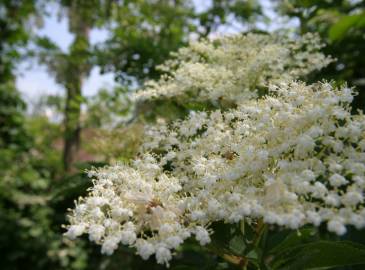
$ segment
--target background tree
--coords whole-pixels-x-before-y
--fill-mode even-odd
[[[247,26],[251,22],[260,17],[262,13],[257,1],[233,0],[226,0],[212,1],[211,5],[201,12],[197,11],[193,1],[172,0],[147,1],[143,0],[127,0],[120,4],[115,4],[111,19],[113,23],[109,25],[110,36],[105,42],[96,46],[98,63],[101,67],[103,72],[111,71],[115,73],[117,80],[127,84],[142,82],[146,79],[155,79],[162,73],[155,68],[164,62],[168,57],[170,53],[187,44],[192,34],[196,38],[205,37],[215,31],[221,26],[232,27],[233,23]],[[204,4],[198,1],[198,5]]]
[[[39,39],[38,43],[43,49],[40,54],[41,58],[41,62],[46,63],[50,72],[54,74],[57,82],[64,86],[66,93],[64,115],[64,139],[63,162],[65,170],[69,171],[74,161],[74,158],[80,146],[80,139],[81,125],[80,121],[81,105],[83,100],[82,93],[83,80],[87,77],[92,67],[91,61],[90,34],[91,29],[108,13],[109,1],[88,1],[82,0],[70,1],[66,0],[59,3],[60,8],[66,12],[68,20],[70,33],[74,34],[74,39],[67,53],[62,52],[57,46],[46,39]]]
[[[230,14],[239,17],[241,21],[257,14],[259,10],[252,0],[248,2],[239,0],[214,1],[213,6],[207,11],[201,14],[195,13],[192,1],[169,0],[151,1],[87,1],[79,0],[75,1],[60,1],[60,7],[67,10],[70,32],[75,35],[74,40],[67,53],[63,52],[48,40],[40,39],[38,43],[46,49],[41,55],[42,62],[46,63],[58,82],[66,88],[66,104],[64,118],[64,143],[63,160],[65,169],[69,171],[80,145],[80,134],[81,130],[80,113],[83,97],[81,92],[83,80],[87,77],[92,67],[98,64],[103,72],[114,71],[117,80],[121,81],[124,85],[137,85],[147,78],[155,78],[160,73],[154,68],[166,59],[171,51],[175,51],[187,42],[190,34],[196,32],[197,28],[202,27],[201,35],[206,35],[219,26],[225,23]],[[91,29],[103,25],[110,33],[109,38],[94,48],[90,47],[89,33]]]
[[[14,82],[14,71],[16,64],[25,55],[22,52],[21,48],[27,45],[32,33],[31,28],[30,19],[36,20],[37,13],[41,10],[40,1],[21,1],[5,0],[0,3],[1,12],[0,13],[0,83],[3,84],[10,81]]]
[[[48,204],[50,183],[48,178],[52,168],[41,158],[45,157],[35,150],[35,136],[28,127],[28,118],[25,113],[26,105],[15,85],[16,69],[22,59],[28,56],[27,46],[34,35],[33,28],[43,10],[42,1],[18,1],[11,0],[0,2],[0,131],[0,229],[2,233],[0,237],[0,250],[2,257],[0,264],[0,269],[23,269],[31,266],[37,269],[59,268],[60,264],[56,249],[62,245],[57,231],[52,230],[53,210]],[[54,256],[48,256],[51,252]]]
[[[319,77],[335,80],[339,82],[347,81],[351,86],[355,86],[359,94],[355,99],[353,103],[354,110],[360,108],[365,111],[365,71],[363,67],[365,62],[365,57],[364,53],[365,47],[365,1],[336,0],[332,1],[307,1],[298,0],[294,1],[282,1],[278,6],[280,12],[292,18],[297,18],[299,21],[298,33],[303,34],[307,32],[318,32],[327,45],[323,50],[325,54],[331,55],[338,60],[331,64],[319,74]]]

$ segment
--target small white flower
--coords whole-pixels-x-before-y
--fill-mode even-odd
[[[141,242],[137,242],[137,250],[138,254],[143,258],[141,259],[147,260],[151,255],[155,253],[155,248],[152,244],[145,241],[139,241]]]
[[[85,213],[87,209],[87,205],[85,204],[78,204],[77,206],[76,204],[75,210],[75,214],[77,215],[81,215],[85,214]]]
[[[350,223],[356,227],[356,228],[360,230],[361,229],[365,226],[365,217],[357,214],[352,214],[350,218]]]
[[[171,236],[169,237],[165,240],[165,241],[167,245],[171,248],[175,249],[183,243],[183,239],[180,238],[182,237],[176,236]]]
[[[354,191],[349,191],[344,195],[342,199],[342,203],[347,206],[356,206],[358,204],[363,202],[363,196],[360,192]]]
[[[195,228],[195,234],[197,241],[199,241],[200,244],[204,246],[205,245],[209,243],[210,243],[211,239],[210,239],[208,231],[203,227],[199,226]]]
[[[315,142],[314,141],[310,136],[306,135],[302,135],[298,140],[297,145],[295,149],[295,152],[296,156],[301,157],[306,157],[307,154],[313,150],[315,146]]]
[[[97,207],[93,209],[90,212],[91,216],[95,219],[100,219],[104,217],[104,214],[99,207]]]
[[[320,215],[317,212],[313,211],[307,211],[307,217],[308,219],[313,225],[318,226],[319,226],[322,220]]]
[[[204,211],[198,210],[196,210],[192,212],[191,215],[192,220],[196,221],[199,220],[204,220],[206,217],[206,213],[202,212]]]
[[[325,197],[325,203],[329,205],[334,206],[336,207],[340,205],[341,201],[341,198],[336,194],[329,194],[329,195]]]
[[[346,233],[346,228],[343,223],[340,219],[332,219],[334,220],[330,220],[327,225],[327,229],[331,232],[333,232],[337,234],[338,235],[342,235]]]
[[[104,254],[108,255],[112,255],[115,250],[116,250],[118,246],[119,240],[116,236],[108,236],[104,241],[102,245],[101,253]]]
[[[123,208],[117,207],[112,209],[111,214],[113,217],[114,218],[118,219],[122,221],[130,219],[128,218],[132,216],[133,216],[133,212],[131,210]]]
[[[86,202],[90,205],[95,206],[102,206],[107,203],[107,200],[105,198],[101,197],[92,197]]]
[[[159,233],[162,235],[167,235],[173,233],[174,229],[170,224],[164,223],[166,224],[162,224],[159,229]]]
[[[83,224],[78,224],[76,225],[71,225],[68,229],[68,230],[65,234],[68,238],[72,239],[72,240],[79,236],[83,234],[86,228],[87,227]]]
[[[157,263],[162,264],[166,264],[167,268],[169,265],[169,263],[167,263],[171,260],[172,256],[170,250],[165,247],[161,246],[157,248],[156,253],[156,257]]]
[[[333,174],[329,179],[330,184],[335,187],[337,187],[347,184],[348,182],[344,177],[336,173],[337,174]]]
[[[308,169],[307,169],[303,171],[302,171],[301,175],[302,175],[305,181],[314,181],[316,177],[313,171]]]
[[[100,240],[104,235],[105,229],[102,225],[96,224],[94,224],[89,227],[89,240],[92,241],[96,242],[100,241]]]
[[[125,245],[130,245],[134,244],[134,241],[135,243],[137,237],[135,233],[135,232],[129,230],[126,230],[122,231],[120,235],[121,239],[121,242]]]

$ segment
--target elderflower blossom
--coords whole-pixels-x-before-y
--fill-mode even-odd
[[[159,68],[167,73],[158,81],[147,82],[145,88],[137,93],[136,97],[140,99],[163,98],[173,98],[180,102],[190,101],[199,102],[209,101],[213,103],[228,104],[236,104],[243,100],[257,97],[261,88],[266,88],[269,84],[301,78],[316,70],[319,70],[328,65],[333,60],[318,51],[322,46],[317,35],[307,34],[297,40],[292,39],[282,35],[275,35],[251,34],[238,35],[211,40],[205,40],[198,42],[192,42],[189,47],[180,49],[177,53],[173,54],[174,58]]]
[[[138,94],[142,98],[165,97],[186,100],[191,99],[215,103],[221,108],[207,112],[191,112],[187,118],[168,123],[162,119],[158,120],[157,125],[148,127],[138,157],[128,164],[118,164],[90,171],[94,184],[88,196],[79,200],[70,216],[70,224],[65,234],[72,239],[85,233],[89,235],[89,239],[101,245],[102,254],[112,254],[120,244],[135,248],[137,254],[145,260],[154,255],[157,262],[168,266],[176,249],[189,237],[194,237],[202,245],[210,244],[213,229],[209,226],[213,222],[237,223],[246,220],[261,220],[266,223],[293,229],[309,224],[318,226],[324,223],[329,231],[342,236],[350,225],[360,229],[365,227],[364,191],[365,185],[365,115],[351,115],[350,106],[354,93],[352,89],[344,87],[338,89],[325,82],[308,85],[292,80],[305,75],[328,64],[332,60],[317,52],[320,46],[315,36],[308,36],[296,42],[264,35],[249,34],[244,36],[226,38],[212,42],[195,43],[179,51],[175,59],[167,63],[164,68],[171,73]],[[259,87],[266,87],[267,91],[258,95]]]
[[[328,82],[310,85],[294,82],[271,87],[268,95],[261,99],[244,101],[238,108],[225,111],[193,113],[188,118],[168,125],[163,123],[149,130],[145,144],[141,147],[142,158],[135,160],[130,166],[116,165],[97,170],[92,173],[96,178],[94,187],[87,198],[81,199],[71,218],[71,224],[67,234],[74,238],[84,232],[89,234],[90,240],[102,244],[102,253],[111,254],[120,242],[135,248],[142,258],[146,259],[155,254],[157,262],[168,265],[174,250],[193,234],[201,245],[210,243],[209,223],[222,220],[231,223],[237,223],[247,218],[262,219],[266,223],[296,229],[306,224],[318,226],[322,223],[327,223],[328,231],[341,235],[346,232],[346,225],[352,225],[359,229],[365,227],[364,189],[365,169],[365,153],[362,143],[365,139],[365,115],[351,116],[348,102],[353,94],[348,88],[334,89]],[[172,168],[165,172],[164,167],[168,160]],[[342,152],[335,151],[338,143],[342,143]],[[340,136],[335,132],[339,128],[344,129]],[[157,150],[160,154],[147,154]],[[341,117],[336,113],[342,111]]]
[[[228,222],[237,222],[246,217],[262,217],[266,223],[279,225],[294,229],[310,222],[317,226],[323,222],[328,222],[328,230],[340,234],[346,233],[346,225],[353,225],[358,228],[365,225],[365,210],[363,206],[365,166],[365,153],[361,143],[365,138],[365,118],[363,114],[352,116],[348,104],[352,99],[353,94],[350,88],[334,89],[327,83],[320,83],[307,86],[303,83],[293,82],[271,87],[268,95],[261,99],[244,101],[238,108],[223,112],[218,110],[210,113],[194,113],[185,120],[174,123],[169,127],[165,126],[155,128],[149,133],[159,136],[158,149],[169,153],[173,148],[175,154],[170,160],[173,169],[171,174],[181,180],[183,189],[191,194],[185,199],[191,213],[186,213],[192,221],[205,225],[212,221],[221,220]],[[157,138],[147,138],[141,151],[154,151],[149,146],[149,140]],[[194,127],[194,132],[186,132],[190,127]],[[340,143],[342,151],[336,151]],[[339,118],[338,111],[342,112]],[[341,129],[340,136],[337,130]]]
[[[167,264],[172,257],[171,250],[177,248],[186,238],[190,237],[192,231],[187,227],[182,226],[183,221],[184,199],[182,195],[178,193],[182,188],[178,180],[163,173],[153,156],[146,154],[142,159],[133,161],[137,169],[124,165],[117,165],[91,171],[90,175],[95,178],[93,187],[88,197],[80,199],[70,218],[71,225],[66,235],[73,239],[83,233],[89,233],[89,240],[102,245],[102,253],[109,255],[113,253],[120,243],[137,249],[137,253],[145,260],[155,253],[158,262]]]

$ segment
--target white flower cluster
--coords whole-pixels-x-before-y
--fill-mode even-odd
[[[207,228],[211,222],[221,220],[234,224],[246,218],[253,219],[262,218],[265,223],[283,226],[294,229],[309,223],[317,226],[326,221],[328,230],[340,235],[345,234],[347,224],[360,228],[365,227],[364,191],[365,187],[365,115],[351,116],[348,105],[353,94],[350,88],[333,89],[330,84],[322,83],[308,86],[294,82],[271,88],[268,95],[258,100],[248,100],[238,108],[222,112],[218,110],[208,114],[204,112],[192,114],[188,119],[176,122],[170,127],[161,123],[154,129],[150,129],[143,150],[143,158],[135,160],[131,166],[117,165],[90,172],[96,179],[89,197],[80,200],[73,213],[67,236],[75,237],[88,232],[90,240],[102,244],[102,253],[111,254],[120,242],[135,248],[144,260],[154,253],[158,263],[167,263],[172,257],[171,252],[193,234],[202,245],[211,242]],[[163,154],[147,154],[154,150],[163,151]]]
[[[88,172],[91,177],[96,177],[92,191],[87,198],[79,200],[70,219],[71,224],[66,235],[73,238],[88,232],[90,240],[102,245],[102,253],[111,255],[120,243],[131,246],[136,247],[138,254],[144,259],[148,259],[152,254],[156,254],[156,258],[159,263],[167,263],[171,258],[170,250],[178,247],[186,238],[190,237],[191,233],[188,229],[181,225],[183,221],[184,201],[179,193],[182,187],[177,179],[164,174],[152,155],[145,155],[143,160],[135,160],[133,167],[119,165]]]
[[[289,82],[292,73],[298,76],[309,72],[309,67],[290,68],[291,60],[277,70],[290,66],[287,79],[270,74],[275,84],[269,85],[269,74],[258,79],[269,86],[266,94],[257,98],[238,93],[239,89],[248,93],[240,77],[223,79],[218,71],[215,83],[204,89],[215,76],[208,72],[205,78],[207,85],[199,85],[205,73],[185,75],[192,81],[176,81],[176,89],[182,88],[181,92],[174,91],[170,94],[178,97],[187,91],[186,83],[199,86],[194,95],[203,99],[203,91],[210,101],[219,98],[218,92],[234,101],[235,106],[208,112],[194,112],[186,119],[168,123],[161,121],[148,129],[139,156],[128,165],[115,165],[92,171],[90,175],[94,178],[94,185],[88,197],[80,199],[70,217],[70,225],[66,234],[72,239],[86,232],[90,240],[102,244],[102,253],[111,254],[120,243],[136,248],[138,254],[145,260],[154,254],[158,263],[169,265],[173,253],[187,238],[194,236],[202,246],[210,242],[210,223],[217,221],[236,223],[245,220],[262,220],[266,223],[296,229],[306,224],[318,225],[325,223],[329,231],[341,235],[346,232],[346,225],[352,225],[359,229],[365,227],[364,191],[365,187],[365,115],[350,115],[350,106],[354,93],[348,87],[334,88],[330,83],[320,83],[309,85],[294,81]],[[187,62],[203,53],[206,47],[210,48],[203,58],[214,57],[222,60],[227,53],[227,62],[234,61],[232,68],[246,59],[237,60],[234,56],[233,47],[238,55],[250,55],[238,42],[244,40],[258,40],[259,36],[242,37],[225,39],[219,44],[203,42],[201,52],[188,54],[192,48],[179,52]],[[260,49],[255,55],[261,60]],[[278,42],[271,45],[279,50]],[[177,74],[169,79],[172,84]],[[311,59],[307,53],[302,59]],[[220,66],[216,65],[213,69],[219,71]],[[263,42],[269,37],[262,36]],[[230,47],[228,40],[234,41]],[[290,46],[300,46],[295,42]],[[322,62],[330,61],[322,57]],[[199,81],[194,75],[202,77]],[[182,66],[184,61],[176,64]],[[243,70],[246,63],[242,62]]]
[[[262,99],[245,101],[238,108],[222,112],[218,110],[208,114],[204,112],[192,114],[188,119],[174,123],[169,128],[161,123],[155,128],[150,129],[143,151],[148,152],[155,148],[167,154],[159,156],[160,166],[167,164],[173,168],[171,175],[179,179],[183,188],[189,195],[185,200],[189,210],[188,218],[202,225],[218,220],[229,222],[238,222],[246,218],[263,218],[265,223],[283,226],[294,229],[309,223],[317,226],[326,221],[328,230],[341,235],[346,232],[345,225],[350,224],[358,228],[365,227],[364,189],[365,185],[365,118],[362,114],[355,116],[350,115],[348,104],[352,101],[353,93],[350,88],[334,89],[327,82],[307,86],[303,83],[293,82],[271,87],[269,94]]]
[[[173,98],[180,102],[193,101],[209,101],[214,104],[227,103],[239,103],[243,100],[257,96],[261,88],[266,87],[271,83],[294,80],[301,78],[328,65],[333,60],[329,57],[325,57],[319,50],[322,46],[317,35],[313,34],[306,34],[302,38],[295,40],[282,35],[247,34],[234,36],[213,40],[208,40],[191,43],[189,47],[180,49],[174,56],[173,60],[168,61],[159,68],[167,73],[158,81],[147,82],[144,90],[136,93],[137,99],[164,98]]]

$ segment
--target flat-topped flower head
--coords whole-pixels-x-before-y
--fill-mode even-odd
[[[155,253],[158,263],[168,264],[174,250],[193,234],[200,244],[204,245],[210,242],[209,224],[215,221],[236,223],[246,219],[261,219],[268,224],[274,224],[296,230],[306,224],[319,225],[326,222],[329,231],[341,235],[346,232],[346,224],[361,228],[365,226],[364,192],[365,184],[365,118],[363,114],[351,116],[349,104],[354,93],[346,87],[337,89],[326,83],[307,85],[297,82],[290,82],[271,87],[269,93],[262,98],[247,100],[233,110],[193,113],[188,118],[171,124],[161,123],[148,131],[141,149],[141,158],[135,160],[129,165],[115,165],[93,171],[94,186],[89,196],[80,200],[71,217],[71,226],[66,234],[72,238],[88,232],[90,240],[102,244],[102,253],[111,254],[120,243],[137,248],[137,253],[146,258]]]
[[[145,137],[138,156],[128,164],[109,166],[88,172],[95,183],[88,196],[79,200],[70,216],[70,225],[65,235],[73,239],[85,233],[89,235],[89,239],[101,245],[102,253],[112,254],[120,244],[133,247],[144,260],[155,254],[157,262],[168,266],[174,252],[188,237],[193,237],[202,245],[209,245],[213,231],[209,226],[214,222],[236,223],[248,220],[253,221],[257,220],[295,230],[307,224],[318,226],[325,223],[328,230],[338,235],[345,234],[349,225],[360,229],[365,227],[364,189],[365,185],[365,115],[351,115],[350,104],[355,94],[349,87],[334,88],[332,84],[324,82],[308,85],[294,80],[326,65],[330,60],[318,52],[320,46],[315,36],[307,36],[298,40],[282,39],[274,36],[249,34],[245,35],[195,43],[177,52],[175,59],[164,66],[169,74],[140,93],[140,98],[172,98],[182,101],[191,98],[200,102],[212,102],[219,108],[210,111],[192,112],[188,117],[168,123],[159,119],[156,125],[147,127]],[[260,87],[266,88],[265,93],[259,93]]]
[[[213,104],[236,104],[243,100],[257,97],[263,88],[267,88],[269,84],[303,78],[312,72],[323,68],[333,61],[330,57],[325,56],[319,51],[322,46],[317,35],[313,34],[307,34],[297,40],[283,35],[251,34],[230,36],[211,40],[204,40],[197,42],[192,42],[189,47],[180,49],[177,53],[173,54],[173,58],[160,67],[162,71],[166,72],[159,81],[151,81],[146,83],[145,88],[137,93],[136,97],[140,99],[171,98],[183,103],[188,101],[209,102]]]
[[[89,234],[89,240],[102,245],[102,253],[110,255],[117,249],[119,244],[137,248],[137,252],[145,259],[155,253],[158,262],[167,264],[171,257],[171,250],[176,249],[191,233],[189,227],[183,226],[184,198],[179,192],[182,186],[177,179],[164,173],[153,156],[146,153],[141,159],[136,159],[133,167],[120,164],[90,171],[89,175],[93,177],[94,186],[88,196],[80,199],[76,207],[70,216],[70,225],[65,235],[72,239],[85,233]]]

